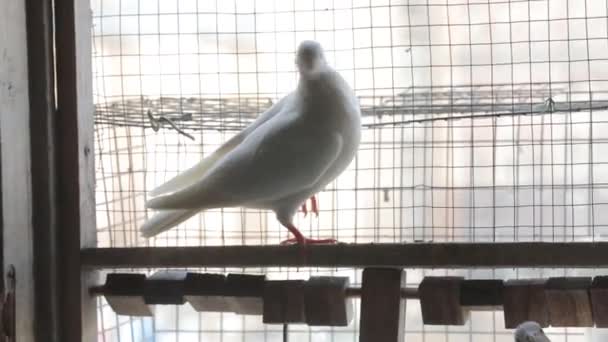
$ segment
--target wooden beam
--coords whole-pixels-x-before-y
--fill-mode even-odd
[[[57,92],[57,162],[59,210],[58,214],[58,244],[61,286],[59,295],[61,326],[60,340],[64,342],[95,341],[97,337],[96,301],[88,292],[88,288],[96,281],[94,272],[81,272],[80,249],[86,247],[92,247],[96,245],[94,181],[92,72],[91,65],[91,33],[92,21],[89,1],[75,0],[55,0],[56,50]]]
[[[337,267],[381,267],[454,268],[487,267],[505,268],[518,267],[608,267],[608,242],[586,242],[584,243],[436,243],[315,245],[307,246],[304,254],[298,246],[239,246],[110,248],[84,249],[81,255],[83,265],[96,268],[195,267],[235,267],[288,266]]]

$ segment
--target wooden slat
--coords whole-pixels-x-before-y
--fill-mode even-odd
[[[508,280],[504,283],[503,294],[503,303],[505,327],[509,329],[514,329],[520,324],[526,321],[534,321],[545,327],[549,325],[549,317],[546,298],[544,290],[546,280],[540,279],[531,279],[519,280]]]
[[[461,285],[460,304],[467,307],[472,310],[476,310],[488,308],[489,309],[495,309],[503,304],[503,280],[483,279],[475,279],[473,280],[465,280]]]
[[[266,324],[306,323],[305,308],[305,299],[304,292],[305,280],[280,280],[278,281],[267,281],[264,288],[263,307],[263,322]]]
[[[306,323],[310,326],[348,326],[353,316],[353,301],[345,295],[349,284],[349,277],[343,277],[315,276],[309,278],[305,285],[304,295],[305,297],[305,309]]]
[[[222,274],[208,274],[188,273],[185,280],[184,289],[185,298],[196,311],[203,312],[226,312],[230,311],[229,302],[225,296],[224,293],[226,282],[226,277]]]
[[[593,316],[596,327],[601,328],[608,328],[608,276],[598,276],[593,279],[590,291],[591,300],[593,312]]]
[[[548,280],[545,286],[545,294],[549,316],[549,322],[551,326],[568,327],[592,327],[594,323],[589,291],[591,286],[591,277],[556,277]]]
[[[504,267],[608,267],[608,242],[589,242],[587,243],[436,243],[311,245],[306,247],[305,259],[299,246],[224,246],[202,247],[164,247],[110,248],[86,249],[82,251],[83,264],[92,267],[102,268],[155,267],[241,267],[286,266],[343,267],[431,267],[438,268]]]
[[[401,298],[401,288],[405,286],[406,278],[405,272],[401,269],[379,268],[368,268],[363,271],[362,284],[360,330],[359,342],[402,342],[403,340],[405,317],[406,301]]]
[[[460,305],[461,286],[464,279],[463,277],[446,276],[444,277],[425,277],[420,284],[418,289],[420,296],[420,303],[423,323],[431,325],[463,325],[467,322],[470,312]]]
[[[93,131],[92,75],[91,66],[91,13],[89,1],[73,0],[55,0],[55,7],[57,78],[57,160],[59,211],[59,230],[58,239],[60,256],[59,260],[61,285],[60,296],[61,342],[92,341],[97,340],[95,300],[88,293],[87,288],[95,282],[95,274],[91,272],[81,272],[80,248],[95,246],[95,225]]]
[[[103,290],[106,300],[115,313],[120,315],[137,316],[153,316],[153,309],[144,302],[144,295],[146,279],[145,274],[115,273],[107,275],[105,284]]]
[[[144,300],[146,304],[177,305],[182,305],[185,303],[184,294],[185,280],[187,275],[187,271],[177,270],[161,270],[146,278],[144,289]]]

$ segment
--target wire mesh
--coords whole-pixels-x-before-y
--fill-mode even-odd
[[[138,228],[149,215],[144,208],[147,192],[197,162],[296,86],[297,76],[293,63],[296,46],[302,39],[316,39],[324,46],[329,63],[342,74],[360,98],[364,126],[360,150],[354,162],[339,178],[319,194],[320,217],[297,215],[295,224],[311,237],[334,237],[343,242],[461,241],[490,242],[548,241],[557,242],[601,240],[608,232],[608,157],[605,148],[608,143],[608,2],[604,0],[469,1],[459,0],[360,0],[302,1],[92,0],[95,116],[97,224],[99,247],[255,244],[276,244],[288,234],[267,211],[233,208],[210,210],[153,239],[140,238]],[[159,320],[109,319],[103,341],[156,339],[161,341],[220,340],[274,340],[274,330],[261,332],[225,315],[211,318],[205,314],[192,321],[179,316],[166,336]],[[473,319],[480,329],[442,328],[441,333],[412,323],[407,326],[407,341],[507,340],[507,334],[497,333],[502,325],[495,312],[488,319]],[[355,330],[334,331],[326,337],[306,328],[301,337],[292,329],[294,340],[355,340]],[[577,334],[566,331],[555,340],[577,341]],[[475,334],[490,326],[490,333]],[[217,325],[205,331],[207,322]]]

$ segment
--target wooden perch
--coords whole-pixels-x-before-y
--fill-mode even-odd
[[[490,268],[533,267],[608,267],[608,242],[546,243],[531,242],[529,243],[415,243],[393,244],[350,244],[295,246],[218,246],[196,247],[144,247],[122,248],[89,248],[81,251],[82,264],[86,267],[105,268],[192,267],[332,267],[353,267],[450,268],[486,267]]]

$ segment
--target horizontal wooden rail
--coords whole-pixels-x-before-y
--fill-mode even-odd
[[[195,247],[144,247],[122,248],[88,248],[81,251],[82,263],[84,267],[105,268],[204,267],[351,267],[355,268],[370,267],[437,268],[480,268],[541,267],[545,268],[560,267],[608,267],[608,242],[584,242],[562,243],[524,242],[522,243],[415,243],[393,244],[349,244],[297,246],[217,246]]]
[[[401,288],[401,298],[406,299],[419,299],[418,289],[410,287],[408,288]],[[359,287],[350,287],[346,289],[346,296],[349,298],[361,298],[362,289]],[[98,286],[94,286],[89,289],[89,293],[94,296],[101,296],[106,295],[107,291],[103,284]],[[142,297],[145,294],[141,293]]]

